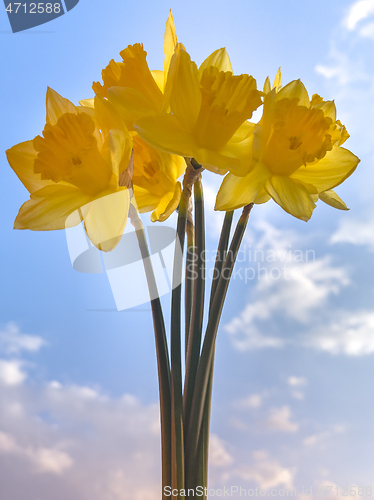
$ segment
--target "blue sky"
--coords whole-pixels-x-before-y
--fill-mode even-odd
[[[213,407],[210,487],[238,485],[247,488],[297,488],[299,500],[304,486],[373,486],[374,412],[374,333],[373,284],[374,223],[372,194],[374,149],[372,135],[374,80],[374,1],[244,1],[136,2],[81,0],[74,10],[46,25],[12,35],[4,8],[0,13],[2,124],[1,151],[41,133],[45,120],[45,93],[48,85],[73,102],[92,96],[91,83],[100,80],[101,70],[129,44],[143,42],[151,69],[163,68],[163,31],[170,7],[173,11],[178,37],[198,64],[215,49],[226,45],[235,73],[251,73],[260,85],[281,66],[284,83],[300,77],[311,95],[317,92],[326,99],[335,99],[338,115],[351,135],[346,147],[362,159],[357,171],[337,191],[352,210],[342,213],[320,203],[308,224],[292,218],[272,202],[254,208],[243,246],[244,252],[229,290],[218,339]],[[13,221],[27,194],[2,155],[1,167],[2,294],[0,324],[0,463],[5,500],[61,500],[152,500],[158,498],[160,474],[156,367],[150,310],[147,305],[118,313],[106,274],[81,274],[72,269],[64,231],[45,233],[12,230]],[[214,250],[222,217],[212,209],[220,180],[210,174],[204,174],[209,249]],[[262,262],[254,261],[254,251],[263,252]],[[167,314],[170,296],[162,297]],[[258,280],[258,263],[263,269]]]

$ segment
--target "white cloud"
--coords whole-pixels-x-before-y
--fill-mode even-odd
[[[141,484],[136,484],[136,478],[130,478],[122,468],[111,473],[109,478],[108,485],[109,494],[108,498],[116,500],[157,500],[160,496],[160,489],[158,485],[150,486],[143,483]]]
[[[66,385],[53,381],[42,386],[34,384],[0,386],[0,399],[4,402],[0,408],[0,465],[2,472],[2,495],[13,500],[23,500],[27,497],[37,496],[39,500],[63,500],[67,498],[71,500],[156,500],[160,495],[160,440],[158,404],[144,405],[134,396],[126,394],[118,398],[112,398],[96,388],[76,385]],[[214,452],[218,462],[228,461],[230,455],[225,453],[225,447],[216,447]],[[48,476],[48,488],[44,487],[46,479]]]
[[[350,356],[359,356],[372,354],[374,351],[374,312],[370,311],[363,311],[354,313],[341,313],[329,324],[325,325],[323,329],[311,332],[306,341],[307,344],[319,350],[328,352],[335,355],[342,354]]]
[[[35,464],[40,472],[50,472],[56,474],[62,474],[66,470],[70,468],[74,463],[72,459],[66,452],[56,449],[40,448],[36,450],[30,450],[28,453],[31,459]]]
[[[39,350],[46,342],[41,337],[33,335],[22,334],[16,324],[12,323],[8,323],[3,330],[0,331],[0,350],[1,350],[8,354],[18,354],[23,350],[31,352],[35,352]]]
[[[14,439],[9,435],[5,433],[0,431],[0,452],[7,453],[16,451],[18,448]]]
[[[17,443],[13,436],[4,432],[0,432],[0,453],[15,455],[24,459],[31,463],[35,467],[35,471],[39,473],[51,473],[59,475],[69,468],[73,465],[73,460],[68,454],[57,447],[53,448],[47,448],[43,447],[35,448],[28,446],[24,448]]]
[[[291,376],[287,379],[288,386],[289,385],[292,387],[296,387],[305,386],[307,382],[305,377]]]
[[[240,407],[241,408],[247,408],[256,409],[260,407],[262,405],[264,396],[260,394],[256,393],[254,393],[247,397],[240,400],[236,402],[236,406]]]
[[[254,451],[253,455],[255,460],[255,465],[241,467],[232,472],[231,476],[237,476],[247,481],[254,482],[258,485],[260,489],[267,489],[279,486],[290,489],[294,489],[293,482],[295,471],[281,466],[278,462],[269,458],[267,452],[262,450]]]
[[[287,380],[288,385],[292,388],[291,392],[291,396],[296,399],[300,401],[304,400],[305,396],[303,392],[299,389],[305,386],[307,382],[305,378],[305,377],[290,376]]]
[[[343,22],[347,29],[351,31],[356,28],[359,22],[367,18],[374,13],[374,0],[359,0],[354,3],[350,8],[346,17]]]
[[[213,466],[222,467],[228,466],[232,464],[234,460],[233,458],[227,450],[224,441],[219,438],[216,434],[211,434],[210,438],[209,451],[209,464]]]
[[[305,394],[301,391],[291,391],[291,396],[295,399],[301,401],[305,399]]]
[[[331,431],[326,431],[324,432],[323,432],[311,435],[305,438],[304,438],[302,442],[304,446],[310,447],[314,447],[318,444],[324,443],[331,435]]]
[[[346,487],[339,486],[334,482],[330,480],[324,480],[322,481],[316,481],[313,488],[307,488],[303,489],[304,494],[301,494],[299,498],[301,500],[316,500],[322,496],[323,494],[323,498],[327,500],[331,500],[342,497],[344,498],[346,495],[342,495],[346,489]],[[320,474],[326,476],[330,474],[328,470],[322,470]],[[357,486],[356,488],[355,488],[357,493]]]
[[[368,24],[362,27],[359,32],[360,36],[374,40],[374,23],[368,23]]]
[[[373,230],[374,220],[362,221],[349,219],[351,220],[344,220],[340,225],[336,232],[331,236],[330,241],[331,244],[342,243],[349,243],[358,246],[367,246],[372,251],[374,251],[374,232]]]
[[[252,260],[256,260],[256,251],[260,250],[268,249],[277,254],[279,260],[282,260],[286,262],[290,260],[289,257],[293,253],[289,251],[300,243],[300,238],[295,232],[285,229],[281,230],[271,224],[264,218],[260,219],[257,219],[247,230],[244,242],[251,246],[252,254]]]
[[[246,431],[248,430],[248,426],[244,421],[239,418],[235,417],[231,417],[230,419],[230,423],[233,428],[238,430],[241,431]]]
[[[328,80],[335,80],[339,85],[343,87],[356,82],[369,81],[369,77],[365,69],[362,58],[352,58],[350,54],[345,51],[338,50],[336,47],[332,46],[329,52],[328,56],[330,60],[330,64],[317,64],[315,67],[315,71],[320,74]]]
[[[314,447],[318,445],[320,449],[325,449],[328,445],[329,440],[331,440],[334,436],[345,433],[347,431],[347,427],[342,424],[336,424],[329,430],[313,434],[304,438],[302,442],[304,446],[309,447]]]
[[[325,305],[330,295],[337,295],[341,288],[349,283],[347,272],[344,268],[334,267],[331,263],[331,258],[327,256],[322,259],[308,262],[296,263],[289,263],[280,279],[274,279],[269,272],[259,279],[254,294],[258,299],[248,304],[240,314],[232,319],[225,327],[231,338],[234,346],[239,350],[244,350],[268,347],[278,348],[284,346],[285,340],[272,334],[262,335],[258,323],[269,320],[277,314],[304,324],[308,322],[314,309]]]
[[[291,421],[292,415],[291,409],[287,404],[279,408],[274,408],[270,409],[270,413],[269,417],[265,421],[265,425],[271,429],[277,431],[294,433],[298,431],[299,424]]]
[[[16,360],[0,360],[0,384],[8,386],[13,386],[17,385],[22,384],[27,377],[27,374],[21,369],[23,362]]]

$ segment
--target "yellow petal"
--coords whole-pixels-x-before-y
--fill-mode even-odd
[[[287,176],[272,176],[265,185],[265,188],[268,193],[274,200],[278,204],[288,213],[300,219],[305,221],[309,220],[315,207],[315,205],[308,191],[301,183],[295,182]]]
[[[332,190],[328,190],[319,194],[319,198],[325,203],[337,209],[344,210],[349,210],[349,209],[341,198]]]
[[[120,66],[121,75],[116,85],[120,87],[128,87],[139,91],[143,94],[145,98],[154,103],[156,106],[161,107],[162,101],[162,94],[155,81],[148,66],[146,59],[147,53],[141,44],[135,44],[128,47],[119,54],[123,57],[123,62]],[[110,85],[109,88],[114,85]]]
[[[270,176],[270,174],[266,168],[259,163],[250,173],[243,177],[238,177],[230,173],[224,179],[217,196],[215,210],[233,210],[249,204],[255,201],[260,192],[262,191],[266,182]]]
[[[207,169],[215,173],[222,175],[226,174],[229,170],[235,172],[241,165],[240,160],[237,158],[228,156],[206,148],[197,148],[191,156],[195,158],[197,162],[203,166]]]
[[[151,222],[157,222],[155,221],[161,222],[165,221],[178,207],[181,195],[181,185],[179,181],[176,184],[174,193],[170,193],[162,198],[161,202],[151,215]]]
[[[354,172],[360,160],[355,155],[345,148],[335,146],[320,160],[317,163],[301,167],[291,175],[291,178],[315,186],[319,192],[327,191],[339,185]]]
[[[254,136],[255,124],[248,122],[244,122],[244,123],[220,152],[221,155],[237,158],[240,162],[240,167],[229,167],[236,176],[243,176],[247,174],[252,167],[252,149]]]
[[[319,109],[323,111],[325,117],[330,117],[334,123],[336,120],[336,107],[334,101],[322,101],[312,105],[312,107]]]
[[[271,87],[277,91],[275,92],[279,92],[282,88],[281,70],[281,68],[279,68],[277,72],[276,76],[274,80],[273,87]]]
[[[276,100],[284,99],[285,98],[292,99],[297,98],[300,106],[305,106],[309,107],[310,103],[309,97],[306,88],[300,80],[296,80],[291,82],[284,87],[277,93]]]
[[[82,114],[83,113],[88,114],[95,122],[95,111],[93,107],[89,106],[85,106],[81,105],[75,107],[78,114]]]
[[[131,88],[111,87],[108,91],[108,98],[125,122],[130,131],[133,129],[133,124],[141,118],[146,116],[153,115],[158,111],[158,109],[153,102],[148,100],[141,92]]]
[[[153,191],[152,193],[145,187],[134,184],[133,189],[137,207],[139,213],[144,213],[155,210],[160,202],[160,198]]]
[[[222,48],[215,51],[209,56],[206,58],[199,68],[199,75],[200,79],[204,70],[210,66],[214,66],[220,71],[228,72],[233,72],[231,64],[226,48]]]
[[[271,91],[271,87],[270,80],[269,76],[268,76],[265,81],[264,83],[263,92],[266,94],[270,92]]]
[[[132,140],[129,134],[118,130],[110,130],[109,147],[113,173],[115,177],[115,184],[117,187],[118,183],[119,174],[124,171],[127,167],[129,163],[131,155],[132,149]]]
[[[189,157],[193,156],[197,146],[192,136],[183,129],[174,116],[165,113],[152,117],[151,116],[140,119],[136,124],[134,128],[143,139],[154,147],[167,152]]]
[[[28,141],[19,144],[6,151],[8,162],[16,174],[29,192],[32,193],[48,185],[56,185],[53,181],[41,179],[41,174],[34,174],[34,162],[37,156],[37,152],[33,146],[33,141]]]
[[[80,100],[79,103],[80,105],[85,107],[94,108],[94,98],[92,98],[88,99]]]
[[[48,86],[46,98],[46,106],[47,112],[46,117],[46,121],[48,124],[55,125],[60,117],[65,113],[70,113],[77,114],[76,108],[69,100],[64,98]]]
[[[164,79],[162,89],[163,90],[165,86],[168,75],[171,59],[174,53],[175,48],[178,43],[173,17],[171,9],[166,24],[164,39],[164,75],[163,73]]]
[[[103,97],[107,97],[107,92],[110,87],[120,85],[121,71],[122,63],[115,62],[112,58],[107,67],[102,71],[102,75],[103,85],[98,82],[93,82],[92,88],[95,93],[100,95]]]
[[[219,152],[220,156],[224,158],[226,162],[226,166],[229,171],[237,176],[241,177],[246,175],[253,167],[255,162],[252,158],[252,147],[253,135],[249,140],[245,140],[240,143],[231,143],[231,141]]]
[[[152,70],[151,73],[159,89],[163,92],[164,88],[164,72],[160,70]]]
[[[185,50],[179,50],[175,64],[175,70],[173,70],[173,83],[170,95],[170,106],[173,113],[179,122],[186,131],[192,132],[199,114],[202,100],[198,75],[198,71],[196,65]]]
[[[341,146],[350,136],[346,129],[346,127],[339,121],[341,120],[336,120],[336,124],[340,131],[341,135],[341,137],[339,143],[336,145]]]
[[[93,198],[74,187],[63,186],[54,184],[54,186],[47,186],[37,191],[32,194],[30,200],[23,204],[15,221],[14,228],[19,229],[44,230],[50,230],[65,229],[68,216],[91,200]],[[76,218],[69,218],[69,226],[78,224],[80,220]]]
[[[164,70],[164,78],[167,78],[164,81],[164,90],[163,101],[161,111],[166,113],[170,112],[170,101],[171,95],[173,88],[175,76],[177,75],[177,71],[179,63],[180,55],[180,51],[186,51],[182,43],[178,43],[175,48],[174,52],[170,60],[168,72],[166,73]]]
[[[174,181],[180,177],[185,172],[186,168],[186,163],[184,157],[182,157],[178,155],[170,155],[170,158],[168,163],[169,167],[167,171],[166,174]],[[173,173],[167,173],[168,171],[170,171]]]
[[[255,204],[262,204],[268,202],[271,198],[271,196],[267,193],[265,189],[262,189],[257,196],[254,201]]]
[[[128,132],[124,120],[120,116],[116,109],[108,100],[103,98],[99,95],[97,95],[94,100],[95,104],[95,117],[97,126],[104,134],[108,134],[110,129],[115,129],[124,131]]]
[[[273,125],[275,117],[276,101],[276,93],[275,89],[273,89],[266,94],[264,98],[263,113],[260,121],[255,128],[254,133],[254,146],[253,155],[259,159],[265,151],[267,144],[272,135]]]
[[[109,251],[115,248],[121,238],[127,222],[130,199],[129,190],[123,188],[123,190],[103,196],[90,202],[81,209],[84,218],[85,228],[88,236],[92,243],[99,249],[103,251]]]
[[[256,124],[253,123],[248,121],[245,121],[237,130],[234,134],[230,140],[231,143],[240,143],[249,139],[253,136],[254,129],[255,131]]]
[[[204,70],[200,83],[201,87],[202,101],[201,110],[194,131],[195,136],[197,140],[202,146],[216,151],[220,151],[234,135],[236,131],[247,119],[251,118],[253,111],[262,103],[261,99],[262,93],[257,90],[256,85],[256,81],[251,76],[243,74],[235,76],[229,72],[220,72],[217,68],[210,66]]]

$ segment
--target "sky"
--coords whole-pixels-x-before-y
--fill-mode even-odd
[[[369,498],[373,487],[374,439],[374,266],[373,166],[374,152],[372,117],[374,113],[374,0],[296,0],[274,1],[232,0],[134,2],[81,0],[74,9],[50,23],[16,34],[11,33],[5,9],[0,10],[1,97],[2,101],[0,151],[40,134],[45,124],[45,93],[48,85],[73,102],[93,96],[91,82],[100,80],[101,70],[129,44],[143,42],[151,69],[163,68],[163,31],[170,7],[173,11],[178,37],[198,64],[215,49],[226,46],[235,72],[253,74],[259,87],[281,67],[284,84],[300,77],[309,93],[335,100],[339,119],[345,124],[351,136],[345,146],[362,160],[354,174],[336,190],[351,210],[343,213],[320,202],[308,224],[293,218],[272,202],[254,208],[229,290],[218,336],[213,402],[209,486],[213,489],[225,487],[295,489],[299,500],[321,498],[318,493],[322,487],[325,499],[339,496],[351,485]],[[0,322],[0,497],[5,500],[153,500],[160,497],[160,452],[157,375],[150,305],[146,304],[118,312],[107,275],[80,273],[72,268],[65,231],[44,232],[18,231],[11,229],[19,208],[29,197],[2,154],[0,191],[2,248]],[[212,211],[220,180],[212,174],[204,173],[207,220],[207,247],[213,256],[223,216]],[[169,313],[170,294],[162,297],[165,314]]]

